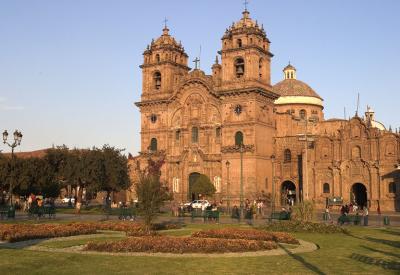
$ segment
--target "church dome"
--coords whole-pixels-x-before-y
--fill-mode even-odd
[[[321,99],[322,99],[310,86],[303,82],[299,80],[295,79],[286,79],[278,83],[273,86],[273,91],[278,94],[282,96],[298,96],[315,97]]]
[[[275,104],[281,104],[279,105],[288,104],[306,104],[317,105],[323,107],[322,99],[310,86],[303,82],[297,79],[296,74],[296,68],[289,63],[283,70],[284,74],[284,79],[273,86],[273,92],[281,96],[275,101]]]

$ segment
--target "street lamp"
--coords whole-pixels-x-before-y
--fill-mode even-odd
[[[271,207],[271,218],[273,214],[275,209],[275,165],[274,163],[275,159],[275,155],[271,155],[272,171],[272,190]]]
[[[225,164],[226,164],[227,172],[227,206],[228,214],[230,214],[230,175],[229,173],[230,163],[228,159]]]
[[[243,140],[240,144],[240,218],[242,218],[244,213],[244,202],[243,185],[243,155],[244,149]]]
[[[10,205],[11,207],[12,205],[13,183],[14,179],[15,159],[14,153],[14,149],[21,144],[22,138],[23,136],[21,132],[17,130],[15,130],[13,134],[14,142],[10,143],[7,141],[9,135],[6,129],[3,133],[3,143],[7,145],[11,148],[12,166],[11,165],[12,171],[12,176],[9,189]]]
[[[304,165],[303,170],[304,168],[304,174],[305,196],[306,200],[310,199],[309,198],[309,194],[308,177],[308,144],[310,141],[314,141],[314,140],[311,134],[308,134],[308,122],[309,120],[306,115],[305,117],[301,119],[304,121],[305,125],[305,133],[303,134],[299,134],[299,141],[304,141],[304,147],[305,145],[304,152],[304,159],[303,161]],[[316,122],[312,119],[310,119],[310,122]]]

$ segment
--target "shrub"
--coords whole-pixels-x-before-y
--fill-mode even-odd
[[[293,232],[299,232],[322,233],[347,233],[347,230],[343,228],[336,225],[331,224],[319,223],[308,222],[298,221],[278,221],[260,227],[258,228],[269,231]]]
[[[291,219],[293,220],[304,221],[312,221],[313,217],[314,207],[314,203],[311,201],[303,201],[293,206],[292,211]]]
[[[241,229],[227,228],[225,229],[215,229],[203,231],[199,231],[192,234],[192,237],[201,238],[209,238],[232,239],[256,240],[261,241],[272,241],[281,243],[298,244],[300,242],[288,233],[274,232],[267,232],[259,230],[251,229],[245,230]]]
[[[86,245],[85,250],[99,251],[104,252],[151,252],[155,253],[159,252],[166,253],[210,253],[233,252],[255,251],[277,249],[277,244],[273,242],[250,240],[234,239],[236,240],[226,239],[204,238],[181,237],[159,236],[149,236],[147,237],[141,237],[129,238],[126,240],[106,242],[98,243],[94,242],[90,242]]]
[[[14,242],[35,239],[50,238],[70,236],[77,235],[92,234],[96,233],[96,228],[93,224],[87,223],[71,223],[69,224],[36,224],[32,225],[26,224],[4,224],[0,225],[0,236],[1,240],[5,241]]]

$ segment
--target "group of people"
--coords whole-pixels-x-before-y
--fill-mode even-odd
[[[36,195],[32,193],[28,197],[25,201],[24,204],[24,211],[29,212],[29,210],[40,207],[55,207],[55,202],[54,198],[43,198],[43,196],[41,195]]]

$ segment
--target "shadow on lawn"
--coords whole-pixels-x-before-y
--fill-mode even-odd
[[[373,252],[384,254],[388,256],[397,257],[395,258],[400,258],[400,254],[398,253],[394,253],[381,250],[380,250],[373,248],[362,245],[360,247],[364,248],[365,249],[369,250]]]
[[[391,240],[381,239],[369,237],[365,237],[366,240],[377,243],[388,245],[396,248],[400,248],[400,241],[395,241]]]
[[[380,231],[383,233],[389,234],[391,235],[400,236],[400,231],[391,230],[387,229],[381,229]]]
[[[396,261],[388,261],[380,259],[374,258],[359,254],[355,253],[353,253],[350,257],[350,258],[366,264],[373,265],[381,267],[385,269],[398,270],[400,270],[400,262]]]
[[[0,250],[1,248],[12,249],[22,249],[31,246],[33,246],[46,240],[49,240],[47,239],[35,239],[31,240],[15,242],[6,242],[0,243]]]
[[[305,260],[300,256],[298,254],[294,254],[291,252],[286,248],[280,244],[278,244],[280,248],[284,250],[288,255],[299,262],[305,266],[303,267],[305,267],[314,272],[321,275],[325,275],[325,273],[321,271],[318,267],[310,263]]]

